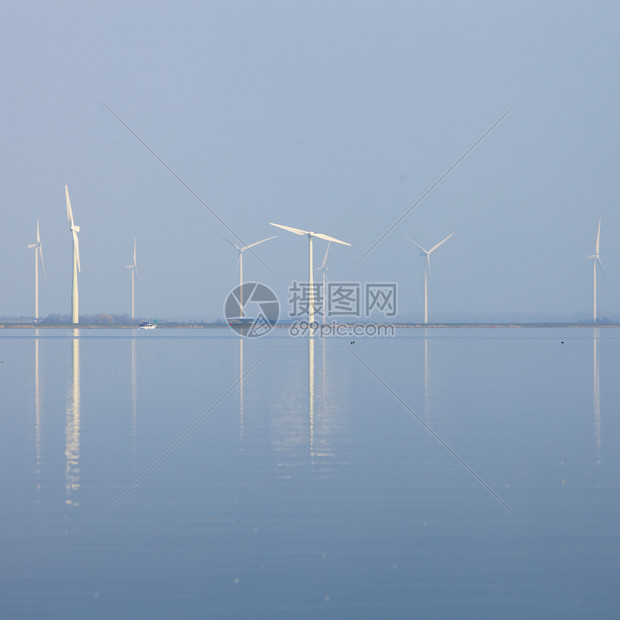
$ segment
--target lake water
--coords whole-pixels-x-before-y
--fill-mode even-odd
[[[392,338],[321,339],[293,338],[280,329],[262,338],[241,340],[226,330],[4,330],[0,336],[0,460],[0,616],[4,618],[546,618],[620,618],[620,380],[620,329],[549,329],[402,329]]]

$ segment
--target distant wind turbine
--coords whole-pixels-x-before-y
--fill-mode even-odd
[[[136,238],[134,238],[133,257],[133,262],[131,265],[127,265],[126,268],[131,270],[131,318],[135,320],[135,280],[138,274],[137,271],[136,248]]]
[[[426,256],[427,261],[426,262],[424,277],[424,323],[428,323],[428,285],[431,278],[431,274],[430,257],[431,253],[448,240],[448,239],[456,233],[452,233],[428,250],[424,248],[416,242],[406,236],[405,238],[419,248],[422,256]]]
[[[240,247],[234,243],[229,241],[233,247],[237,250],[238,254],[237,263],[237,267],[239,268],[240,286],[239,292],[240,310],[240,316],[243,317],[244,315],[243,282],[243,254],[246,250],[277,237],[278,236],[272,236],[253,243],[251,244]]]
[[[80,231],[80,227],[75,225],[70,200],[67,184],[65,185],[67,212],[67,217],[70,224],[70,229],[72,233],[73,243],[73,273],[72,296],[72,322],[75,324],[79,323],[79,308],[78,285],[78,274],[81,270],[80,265],[78,233]]]
[[[44,277],[46,278],[45,268],[42,251],[42,246],[39,229],[39,221],[37,218],[36,238],[36,242],[28,244],[29,249],[35,248],[35,311],[34,318],[36,323],[39,318],[39,295],[38,291],[39,287],[39,274],[38,269],[39,261],[40,259]]]
[[[317,238],[336,243],[348,246],[351,246],[351,244],[324,234],[312,232],[273,223],[270,224],[298,235],[307,236],[309,244],[309,266],[308,270],[309,276],[309,289],[308,312],[308,323],[314,323],[314,307],[313,260],[313,238]]]
[[[593,322],[597,322],[597,263],[601,270],[604,274],[603,270],[599,255],[600,241],[600,236],[601,220],[599,220],[598,227],[595,250],[595,254],[586,257],[593,260]]]

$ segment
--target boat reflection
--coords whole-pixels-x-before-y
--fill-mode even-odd
[[[75,506],[80,505],[76,495],[80,487],[80,467],[79,463],[80,455],[80,350],[79,329],[73,329],[72,348],[72,371],[70,387],[67,397],[65,439],[65,485],[66,495],[65,500],[66,504]]]

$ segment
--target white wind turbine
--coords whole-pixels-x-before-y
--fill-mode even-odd
[[[74,224],[73,214],[70,201],[67,185],[65,185],[67,212],[68,221],[69,221],[73,239],[73,273],[72,296],[72,322],[75,324],[79,323],[79,308],[78,285],[78,272],[80,272],[79,243],[77,234],[80,230],[80,227]]]
[[[37,242],[28,244],[29,249],[35,248],[35,311],[34,318],[37,323],[39,316],[39,298],[38,300],[39,278],[38,266],[40,261],[44,277],[46,277],[45,269],[42,251],[42,246],[39,229],[39,221],[37,218],[36,241]]]
[[[273,223],[270,224],[298,235],[308,236],[309,246],[309,267],[308,271],[309,275],[309,288],[308,311],[308,323],[314,323],[314,306],[313,261],[313,238],[317,238],[336,243],[348,246],[351,246],[351,244],[329,236],[324,234],[312,232]]]
[[[600,236],[601,220],[599,220],[598,227],[595,250],[595,254],[586,257],[593,260],[593,322],[597,322],[597,263],[603,272],[603,270],[599,255],[600,240]]]
[[[253,243],[251,244],[240,247],[234,243],[230,242],[237,251],[238,252],[237,265],[239,269],[240,285],[239,293],[240,309],[240,314],[242,318],[244,316],[243,281],[243,254],[246,250],[277,237],[277,236],[272,236]]]
[[[328,243],[324,257],[321,267],[316,269],[322,273],[323,285],[323,300],[322,311],[323,323],[325,324],[326,317],[327,295],[327,290],[326,285],[328,266],[327,268],[326,264],[328,253],[332,242],[328,242]]]
[[[136,238],[134,238],[133,257],[133,262],[131,265],[127,265],[126,268],[131,270],[131,318],[135,320],[135,280],[137,277],[137,271],[136,248]]]
[[[430,255],[434,251],[456,233],[452,233],[428,250],[424,248],[416,242],[406,236],[405,238],[416,246],[421,250],[421,255],[427,257],[424,276],[424,323],[428,323],[428,285],[431,278]]]

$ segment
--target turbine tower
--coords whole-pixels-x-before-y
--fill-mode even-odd
[[[424,323],[428,323],[428,285],[431,278],[431,274],[430,257],[431,253],[448,240],[448,239],[456,233],[452,233],[428,250],[424,248],[416,242],[406,236],[405,238],[419,248],[422,256],[426,256],[427,261],[426,262],[424,277]]]
[[[309,289],[308,312],[308,321],[310,324],[314,323],[314,295],[313,272],[313,239],[317,238],[336,243],[348,246],[351,246],[351,244],[324,234],[312,232],[273,223],[269,224],[288,231],[295,234],[300,235],[307,236],[309,244],[309,267],[308,271],[309,275]]]
[[[603,272],[603,270],[599,255],[600,240],[600,236],[601,220],[599,220],[598,227],[595,250],[595,254],[586,257],[593,260],[593,322],[596,323],[597,321],[597,263]]]
[[[67,216],[72,234],[73,242],[73,268],[72,301],[72,323],[76,324],[79,323],[79,308],[78,285],[78,272],[80,272],[79,243],[77,234],[80,230],[80,227],[74,224],[73,214],[70,201],[68,189],[67,185],[65,185],[67,212]]]
[[[324,325],[326,320],[327,292],[326,283],[328,267],[326,265],[327,258],[331,243],[330,241],[327,246],[323,261],[320,267],[316,269],[322,273],[323,294],[323,298],[322,313],[323,323]]]
[[[131,316],[132,320],[135,319],[135,280],[137,277],[137,271],[136,248],[136,238],[134,238],[133,257],[133,262],[131,265],[127,265],[126,268],[131,270]]]
[[[39,284],[39,273],[38,269],[39,261],[40,260],[44,278],[46,276],[42,251],[42,246],[39,229],[39,221],[37,218],[36,238],[36,242],[28,244],[28,248],[35,249],[35,309],[34,318],[36,323],[39,318],[39,296],[38,292]]]
[[[239,296],[241,318],[244,314],[243,307],[244,307],[243,290],[243,255],[244,251],[248,249],[270,240],[278,236],[276,235],[256,242],[242,247],[237,246],[235,243],[229,242],[234,246],[238,253],[237,264],[239,269],[240,283]]]

